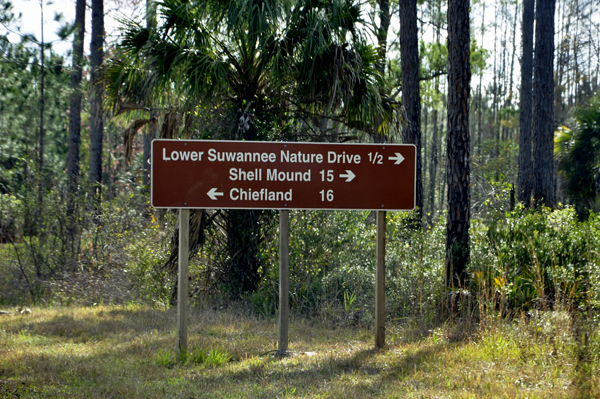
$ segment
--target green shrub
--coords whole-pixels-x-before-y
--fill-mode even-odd
[[[445,221],[442,217],[431,227],[423,230],[412,228],[406,224],[410,214],[402,213],[388,213],[388,234],[386,248],[386,266],[387,270],[386,285],[386,307],[392,318],[399,318],[426,317],[430,319],[435,316],[437,299],[443,290],[444,279],[445,245]]]
[[[578,223],[575,212],[571,207],[553,211],[545,208],[538,210],[529,210],[519,209],[492,223],[484,236],[485,227],[474,233],[472,243],[474,248],[471,265],[474,285],[478,287],[481,294],[483,289],[494,292],[486,297],[496,305],[500,302],[512,309],[528,310],[535,307],[539,308],[552,307],[557,301],[569,305],[580,305],[588,299],[587,291],[592,283],[591,275],[594,263],[592,259],[599,230],[591,223]]]
[[[148,303],[161,305],[165,306],[169,304],[173,284],[176,277],[170,270],[166,270],[163,266],[170,255],[166,246],[164,232],[156,218],[152,216],[151,221],[148,227],[142,227],[138,232],[136,239],[132,240],[127,248],[130,258],[127,266],[137,290],[138,298]]]

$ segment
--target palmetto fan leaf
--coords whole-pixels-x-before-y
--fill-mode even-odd
[[[377,53],[360,34],[360,8],[351,0],[316,1],[312,0],[282,1],[269,0],[205,1],[166,0],[158,5],[162,23],[150,29],[131,21],[127,25],[113,58],[108,64],[108,93],[114,106],[123,101],[151,104],[167,97],[178,98],[189,106],[198,105],[203,99],[215,96],[230,100],[232,107],[243,109],[251,102],[254,121],[267,122],[274,109],[283,107],[298,112],[328,115],[365,130],[378,117],[386,121],[385,107],[380,97],[382,81],[374,66],[377,60]]]
[[[558,157],[560,168],[566,179],[566,190],[570,197],[574,199],[577,205],[585,204],[585,208],[590,208],[600,192],[600,101],[595,101],[590,105],[579,109],[574,113],[575,126],[573,130],[563,127],[555,134],[555,153]]]

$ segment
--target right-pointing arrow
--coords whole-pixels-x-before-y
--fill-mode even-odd
[[[401,153],[397,153],[396,151],[395,156],[391,156],[390,155],[389,160],[395,161],[394,164],[400,164],[405,159],[402,155]]]
[[[346,173],[344,174],[340,174],[339,177],[341,178],[345,178],[347,183],[353,180],[355,176],[355,174],[350,170],[346,170]]]
[[[206,194],[213,200],[217,200],[217,196],[222,196],[225,194],[222,192],[217,192],[217,188],[213,188]]]

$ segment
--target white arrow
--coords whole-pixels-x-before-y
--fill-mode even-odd
[[[222,192],[217,192],[217,188],[213,188],[206,194],[213,200],[217,200],[217,196],[222,196],[225,194]]]
[[[349,182],[353,180],[355,176],[355,174],[350,170],[346,170],[347,173],[338,175],[341,178],[346,178],[346,182]]]
[[[396,151],[395,156],[391,156],[390,155],[389,160],[395,161],[394,164],[400,164],[405,159],[402,155],[401,153],[397,153]]]

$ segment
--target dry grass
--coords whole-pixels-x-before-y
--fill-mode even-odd
[[[509,324],[491,321],[483,331],[473,333],[458,326],[444,326],[429,329],[421,326],[388,327],[388,349],[374,352],[372,333],[366,329],[350,328],[333,328],[303,320],[293,320],[290,329],[290,349],[298,353],[294,356],[280,360],[261,355],[276,348],[277,322],[258,319],[232,311],[196,310],[191,315],[189,336],[191,349],[208,351],[212,348],[232,356],[228,363],[217,367],[208,363],[164,364],[165,353],[175,350],[176,313],[172,310],[158,310],[131,305],[123,307],[107,307],[32,308],[31,315],[0,315],[0,397],[127,398],[271,398],[279,397],[384,398],[573,398],[600,397],[599,337],[597,329],[574,329],[570,315],[558,312],[537,315],[530,319]],[[586,345],[581,344],[584,335]]]

